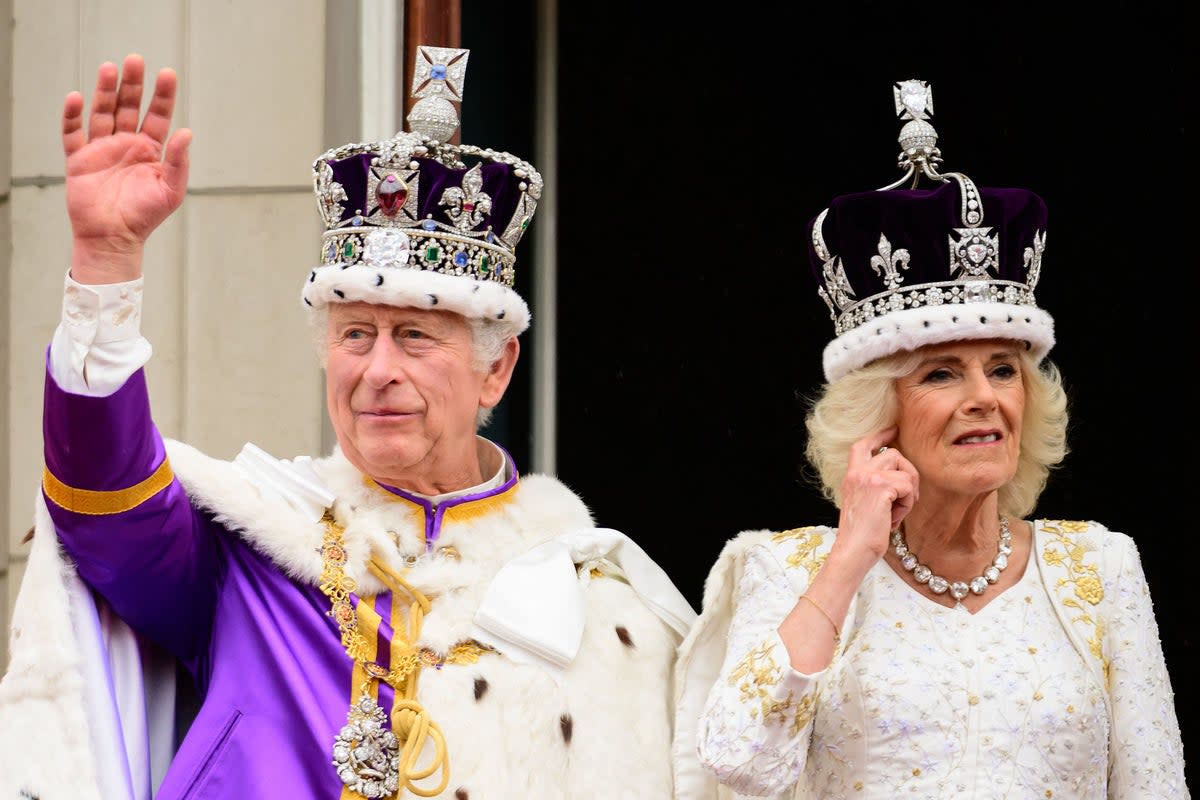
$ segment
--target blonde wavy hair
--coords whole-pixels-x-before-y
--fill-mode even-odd
[[[850,446],[868,434],[895,425],[898,419],[898,400],[895,380],[915,370],[922,356],[919,351],[905,351],[870,363],[824,386],[818,396],[805,400],[808,407],[805,420],[808,436],[805,455],[815,473],[809,474],[822,494],[840,508],[840,485],[847,471]],[[998,499],[1000,514],[1021,518],[1032,512],[1048,480],[1050,471],[1061,463],[1067,454],[1068,399],[1059,369],[1048,360],[1036,365],[1026,351],[1020,350],[1019,357],[1025,392],[1024,414],[1017,470],[1012,480],[1000,489]]]

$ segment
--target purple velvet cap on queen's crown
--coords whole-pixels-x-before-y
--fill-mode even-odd
[[[938,173],[930,162],[941,161],[932,127],[921,122],[919,144],[901,134],[902,164],[909,160],[911,169],[902,182],[920,170],[942,182],[936,189],[883,189],[839,196],[808,225],[810,262],[822,297],[834,320],[835,338],[825,347],[823,363],[826,380],[832,381],[880,357],[935,343],[966,339],[1010,339],[1024,342],[1039,362],[1054,344],[1053,319],[1036,305],[1033,293],[1039,279],[1045,240],[1047,209],[1041,197],[1021,188],[979,188],[962,173]]]
[[[419,47],[412,94],[420,99],[407,117],[413,132],[402,131],[385,141],[347,144],[323,153],[313,163],[314,188],[325,227],[320,250],[321,265],[311,271],[301,296],[307,306],[316,310],[331,302],[365,302],[453,311],[468,317],[494,320],[516,336],[529,326],[529,308],[513,288],[515,277],[515,249],[533,217],[543,184],[539,173],[526,162],[510,154],[471,146],[446,143],[458,127],[457,111],[449,100],[460,100],[468,51],[462,49]]]

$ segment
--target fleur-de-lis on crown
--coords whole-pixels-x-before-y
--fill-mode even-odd
[[[836,255],[823,263],[823,275],[825,286],[821,291],[823,297],[828,304],[832,302],[840,309],[845,309],[854,302],[854,293],[845,272],[844,266]],[[828,290],[828,295],[824,294]]]
[[[1031,292],[1035,289],[1040,278],[1040,272],[1047,233],[1043,230],[1034,235],[1032,247],[1025,248],[1023,262],[1027,270],[1026,284]]]
[[[483,180],[480,165],[476,164],[464,174],[461,187],[450,187],[445,190],[439,202],[440,205],[447,207],[447,214],[458,229],[466,231],[474,229],[491,212],[492,200],[490,196],[482,191]]]
[[[818,288],[818,293],[830,309],[831,317],[836,320],[838,312],[850,306],[854,301],[854,292],[845,273],[845,269],[839,257],[831,254],[825,244],[823,236],[823,223],[830,209],[825,209],[815,220],[812,231],[812,244],[822,263],[822,275],[824,286]]]
[[[333,180],[333,172],[331,167],[327,162],[322,164],[319,170],[316,187],[319,209],[326,225],[336,224],[343,212],[343,203],[349,199],[343,186]]]
[[[898,249],[893,253],[891,245],[885,236],[881,234],[878,249],[879,254],[871,257],[870,265],[876,274],[882,276],[888,289],[893,291],[904,281],[899,272],[900,269],[908,269],[910,258],[909,250],[902,248]]]

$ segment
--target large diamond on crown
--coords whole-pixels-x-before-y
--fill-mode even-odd
[[[909,119],[920,120],[927,119],[927,113],[933,113],[932,100],[932,90],[925,81],[913,79],[898,83],[894,88],[894,92],[897,114],[907,113]]]
[[[409,236],[401,230],[383,228],[374,230],[366,235],[362,259],[363,263],[374,267],[383,268],[401,267],[407,265],[410,256],[411,244]]]

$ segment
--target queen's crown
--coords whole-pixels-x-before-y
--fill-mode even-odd
[[[932,91],[925,81],[907,80],[893,86],[897,115],[908,122],[901,128],[899,165],[906,172],[899,180],[878,190],[840,196],[814,220],[811,230],[813,265],[819,285],[818,292],[829,308],[837,336],[890,312],[930,305],[988,302],[1035,306],[1033,292],[1039,279],[1045,240],[1045,208],[1040,198],[1024,189],[981,189],[963,173],[937,171],[942,159],[937,145],[937,133],[928,120],[932,110]],[[917,184],[923,175],[940,185],[934,190],[917,190]],[[990,224],[985,225],[985,200]],[[909,182],[909,189],[893,191]]]
[[[925,81],[907,80],[893,86],[897,115],[905,122],[899,133],[901,178],[887,187],[837,196],[810,224],[809,257],[819,293],[834,323],[834,337],[825,350],[826,375],[832,379],[885,354],[934,342],[968,338],[1022,339],[1040,355],[1053,344],[1052,318],[1038,307],[1033,294],[1040,278],[1046,238],[1046,205],[1038,195],[1027,189],[980,187],[962,172],[941,172],[937,133],[928,120],[933,109],[931,90]],[[917,188],[922,176],[934,181],[934,189]]]

